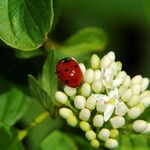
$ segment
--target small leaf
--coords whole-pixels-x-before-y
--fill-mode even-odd
[[[16,123],[23,115],[27,109],[28,103],[28,97],[24,95],[21,91],[15,88],[13,88],[8,91],[0,95],[0,121],[5,123],[9,125],[12,125]]]
[[[17,49],[29,51],[29,50],[33,50],[39,48],[43,43],[52,26],[53,20],[53,1],[51,0],[2,0],[0,2],[0,17],[1,15],[0,22],[0,38],[7,44]]]
[[[18,140],[18,134],[16,130],[7,126],[7,125],[0,123],[0,149],[3,150],[24,150],[23,146]]]
[[[70,137],[66,134],[59,131],[54,131],[43,140],[40,145],[40,150],[77,150],[77,148],[75,144],[72,140],[71,137]]]
[[[54,100],[50,98],[50,97],[46,91],[42,88],[38,82],[32,75],[28,75],[29,85],[29,86],[31,93],[39,102],[45,109],[51,113],[53,112],[54,106]]]
[[[99,28],[89,27],[90,28],[86,28],[79,31],[67,40],[64,44],[64,46],[58,48],[56,52],[57,52],[57,55],[58,59],[65,57],[76,57],[76,58],[80,57],[84,55],[84,57],[90,52],[92,52],[96,50],[100,50],[102,51],[105,47],[107,42],[107,38],[104,32]]]
[[[42,81],[43,87],[47,93],[50,93],[51,97],[53,94],[53,97],[55,92],[56,92],[57,87],[57,83],[55,70],[56,64],[55,55],[55,51],[52,49],[48,51],[47,59],[46,60],[43,66]]]

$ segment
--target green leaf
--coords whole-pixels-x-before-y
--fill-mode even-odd
[[[3,150],[24,150],[23,146],[18,140],[18,132],[12,128],[9,127],[4,124],[0,123],[0,149]]]
[[[84,55],[85,56],[90,52],[102,50],[101,51],[105,48],[107,42],[107,38],[104,32],[99,28],[93,27],[88,27],[90,28],[86,28],[79,31],[67,40],[64,44],[64,46],[58,48],[56,52],[57,52],[57,55],[58,59],[65,57],[76,57],[76,58],[80,57]]]
[[[30,51],[25,51],[15,50],[15,54],[17,58],[24,59],[28,59],[34,57],[40,56],[44,54],[40,48],[39,49]]]
[[[53,20],[53,1],[51,0],[1,0],[0,3],[0,17],[1,15],[0,22],[0,38],[7,44],[13,47],[21,50],[25,50],[27,51],[36,49],[40,47],[43,43],[52,26]]]
[[[10,90],[0,95],[0,121],[5,123],[9,125],[12,125],[16,123],[23,115],[27,109],[28,103],[28,97],[23,94],[20,90],[15,88],[11,88]]]
[[[77,148],[75,144],[72,140],[71,137],[70,137],[66,134],[59,131],[54,131],[49,135],[41,142],[40,146],[40,150],[77,150]]]
[[[47,93],[51,93],[51,95],[54,95],[55,91],[56,93],[57,85],[57,80],[55,71],[56,65],[55,55],[55,51],[52,49],[48,51],[47,59],[46,60],[43,66],[42,81],[43,88],[44,88]]]
[[[45,109],[51,113],[53,113],[54,105],[54,100],[50,98],[50,97],[46,91],[42,88],[38,82],[32,75],[28,75],[29,85],[29,86],[31,93]]]

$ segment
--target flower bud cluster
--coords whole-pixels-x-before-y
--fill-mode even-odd
[[[85,136],[90,142],[91,146],[96,149],[103,145],[109,149],[112,149],[118,146],[117,138],[119,134],[119,130],[127,125],[126,118],[135,120],[132,125],[132,129],[137,133],[150,133],[150,123],[143,120],[136,120],[150,104],[150,91],[146,90],[149,84],[149,78],[143,78],[140,74],[132,78],[124,71],[122,71],[122,65],[120,61],[115,61],[115,56],[114,52],[110,52],[101,59],[95,54],[91,56],[91,66],[92,67],[88,68],[82,63],[79,64],[83,75],[83,80],[79,88],[73,88],[66,86],[64,88],[64,92],[58,90],[55,94],[56,101],[60,104],[59,115],[66,120],[69,125],[73,127],[77,126],[80,127],[83,132],[85,132]]]

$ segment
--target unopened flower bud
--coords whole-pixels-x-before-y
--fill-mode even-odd
[[[84,82],[91,84],[93,82],[94,78],[94,71],[91,69],[87,69],[84,75]]]
[[[106,147],[110,149],[113,149],[117,147],[118,147],[118,141],[114,139],[110,138],[107,140],[106,139],[105,146]]]
[[[92,130],[88,130],[85,134],[86,138],[91,141],[92,140],[96,138],[96,133]]]
[[[57,101],[58,102],[61,104],[65,104],[67,102],[68,98],[66,94],[60,91],[57,91],[55,94],[55,98]]]
[[[73,126],[71,127],[75,127],[78,123],[78,121],[76,117],[76,116],[72,115],[68,117],[67,120],[68,125]]]
[[[147,96],[150,96],[150,91],[148,90],[146,91],[145,91],[140,94],[140,98],[141,100]]]
[[[81,87],[81,95],[87,97],[90,95],[91,91],[91,87],[88,83],[84,83]]]
[[[140,116],[143,111],[139,106],[136,106],[132,108],[128,111],[128,117],[131,119],[135,119]]]
[[[125,80],[126,78],[126,72],[125,71],[121,71],[121,73],[120,71],[116,77],[116,80],[117,78],[120,82],[121,85]]]
[[[110,136],[111,138],[115,138],[119,135],[119,131],[116,129],[111,129],[110,132]]]
[[[136,76],[132,78],[131,83],[132,85],[139,84],[140,84],[142,80],[142,76],[140,75],[136,75]]]
[[[119,116],[123,116],[127,113],[128,109],[128,108],[125,103],[121,102],[119,103],[118,103],[116,107],[115,114]]]
[[[109,138],[110,134],[110,131],[108,129],[104,128],[99,132],[98,136],[101,140],[105,141]]]
[[[150,106],[150,96],[147,96],[141,99],[141,103],[143,103],[146,108]]]
[[[139,95],[133,95],[129,101],[128,100],[127,104],[129,107],[133,107],[137,105],[139,103],[140,99],[139,100]]]
[[[137,95],[140,94],[141,90],[141,84],[135,84],[131,87],[133,94]]]
[[[93,54],[91,58],[91,68],[95,70],[100,68],[100,58],[95,54]]]
[[[96,110],[101,113],[105,112],[107,106],[108,105],[103,102],[105,101],[101,101],[101,100],[97,102],[96,105]]]
[[[84,109],[81,110],[79,114],[79,118],[84,121],[88,121],[90,117],[91,113],[89,109],[84,108]]]
[[[82,63],[80,63],[79,66],[81,70],[83,75],[85,74],[86,70],[86,68],[84,64]]]
[[[89,96],[86,102],[86,107],[90,110],[94,110],[96,105],[96,101],[95,97],[91,95],[90,98]]]
[[[149,84],[149,79],[147,78],[143,78],[142,81],[141,86],[141,90],[142,92],[146,90],[148,88]]]
[[[122,85],[122,86],[128,88],[130,86],[131,82],[131,77],[128,75],[127,74],[125,80]]]
[[[121,99],[125,102],[129,101],[132,96],[132,91],[133,90],[129,89],[127,90],[122,94]]]
[[[95,70],[94,73],[94,82],[96,80],[100,80],[102,76],[102,74],[100,70]]]
[[[120,128],[125,125],[125,119],[121,116],[116,116],[112,118],[111,117],[110,121],[113,128]]]
[[[132,126],[133,130],[138,133],[140,133],[144,131],[147,127],[147,125],[148,125],[146,121],[142,120],[138,120],[134,121],[134,122]]]
[[[79,95],[75,97],[74,102],[74,106],[78,109],[86,108],[85,107],[86,100],[85,97],[84,97],[80,95]]]
[[[92,139],[90,143],[93,148],[98,149],[100,145],[99,141],[97,139],[93,139],[93,141]]]
[[[73,112],[68,108],[60,108],[59,110],[59,114],[62,118],[66,119],[70,116],[73,115]]]
[[[109,66],[112,61],[106,54],[101,60],[101,66],[102,70],[104,70]]]
[[[101,80],[95,80],[92,84],[92,90],[96,93],[100,93],[102,90],[103,86]]]
[[[93,119],[93,125],[96,127],[102,127],[104,122],[104,119],[102,115],[95,115],[95,117]]]
[[[90,130],[90,124],[89,123],[85,121],[81,121],[80,124],[80,128],[85,132],[89,130]]]
[[[147,123],[147,126],[146,129],[141,133],[146,134],[150,134],[150,123]]]
[[[72,87],[65,86],[64,88],[64,92],[69,96],[70,96],[70,97],[75,95],[76,93],[76,88],[72,88]]]
[[[111,51],[105,56],[108,56],[111,61],[114,61],[115,59],[115,53],[112,51]]]

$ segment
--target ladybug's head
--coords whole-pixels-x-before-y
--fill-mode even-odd
[[[70,62],[71,58],[72,57],[67,57],[62,59],[61,58],[60,62],[66,63]]]

